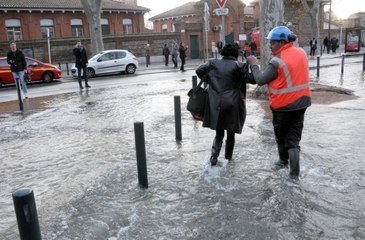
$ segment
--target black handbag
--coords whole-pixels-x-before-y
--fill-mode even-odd
[[[187,105],[187,110],[190,111],[194,119],[197,120],[201,121],[203,120],[205,107],[207,95],[207,91],[206,89],[201,87],[202,83],[205,81],[202,81],[206,78],[207,74],[206,74],[196,87],[192,88],[188,93],[189,99]]]

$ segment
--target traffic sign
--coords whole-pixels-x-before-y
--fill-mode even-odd
[[[216,0],[217,3],[220,8],[223,8],[225,5],[227,1],[228,0]]]
[[[224,15],[228,15],[229,11],[229,9],[227,8],[216,8],[215,10],[214,8],[214,13],[219,16]]]

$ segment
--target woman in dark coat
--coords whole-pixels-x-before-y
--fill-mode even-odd
[[[236,44],[226,44],[221,51],[222,59],[215,59],[209,60],[206,64],[199,66],[196,72],[197,76],[209,84],[208,91],[208,99],[206,104],[203,122],[203,127],[208,127],[216,131],[216,135],[213,142],[212,153],[210,159],[211,165],[216,165],[224,137],[224,130],[227,130],[227,136],[225,152],[225,158],[231,161],[235,140],[235,133],[241,133],[246,117],[246,108],[245,104],[246,92],[246,83],[250,83],[255,84],[252,74],[248,73],[248,65],[237,60],[239,49]]]

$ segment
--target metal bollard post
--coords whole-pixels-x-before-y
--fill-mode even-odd
[[[135,122],[134,124],[135,140],[136,154],[137,160],[138,180],[140,185],[146,188],[148,188],[148,181],[147,172],[146,159],[145,146],[144,129],[143,122]]]
[[[36,205],[32,189],[26,188],[21,188],[12,193],[16,216],[21,240],[41,240],[41,234],[38,219]]]
[[[176,140],[181,141],[182,139],[181,121],[181,105],[180,96],[174,96],[174,104],[175,122],[175,128]]]
[[[321,76],[320,75],[320,56],[317,56],[317,77]]]
[[[17,77],[15,78],[16,84],[18,98],[19,106],[20,111],[23,111],[24,110],[23,101],[21,94],[20,84],[19,77]]]
[[[344,66],[345,56],[346,55],[342,54],[341,68],[341,75],[343,75],[344,71]]]
[[[365,52],[363,55],[363,71],[365,71]]]
[[[197,76],[192,76],[192,86],[193,88],[197,86]]]
[[[69,67],[68,63],[66,63],[67,74],[69,77]]]

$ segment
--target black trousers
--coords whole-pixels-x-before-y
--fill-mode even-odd
[[[216,137],[219,141],[223,141],[224,136],[225,134],[223,129],[216,129]],[[227,142],[234,142],[235,140],[235,134],[236,133],[232,132],[227,131]]]
[[[301,139],[302,133],[303,128],[304,116],[306,109],[291,111],[285,112],[273,111],[273,124],[275,136],[277,144],[283,146],[288,149],[293,148],[298,148],[300,151],[300,146],[299,144]]]
[[[87,68],[86,66],[82,67],[77,67],[78,71],[78,80],[81,85],[82,80],[81,79],[81,69],[83,72],[83,77],[85,80],[85,84],[89,83],[88,82],[87,73],[86,74]]]
[[[181,65],[180,70],[184,70],[185,61],[185,57],[181,57],[180,60],[181,58]]]
[[[169,56],[170,55],[164,55],[165,59],[165,66],[168,66]]]

